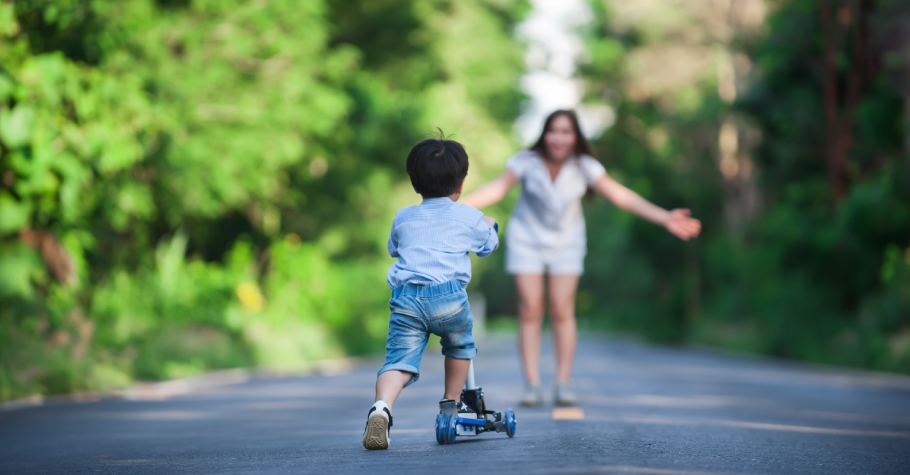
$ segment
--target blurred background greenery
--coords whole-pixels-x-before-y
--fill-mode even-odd
[[[0,0],[0,398],[123,387],[134,380],[182,377],[217,368],[250,366],[299,371],[318,359],[382,352],[387,323],[386,240],[394,210],[418,202],[402,168],[409,147],[437,126],[464,143],[472,160],[468,189],[500,173],[507,158],[522,146],[513,126],[528,101],[520,86],[526,46],[514,30],[532,8],[519,0],[134,0]],[[590,0],[590,18],[577,31],[585,46],[576,77],[584,86],[584,106],[613,110],[613,124],[594,140],[599,157],[619,180],[664,207],[689,207],[704,223],[703,237],[686,244],[600,200],[586,204],[590,249],[578,299],[579,322],[583,329],[639,333],[655,341],[707,345],[814,361],[910,373],[910,16],[899,0]],[[471,291],[484,293],[493,324],[515,319],[514,288],[499,254],[476,261]],[[518,196],[514,194],[486,213],[505,219]]]

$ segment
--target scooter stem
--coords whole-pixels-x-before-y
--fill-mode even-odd
[[[472,359],[469,366],[469,370],[467,376],[465,385],[465,389],[469,390],[476,389],[474,374],[473,361]]]

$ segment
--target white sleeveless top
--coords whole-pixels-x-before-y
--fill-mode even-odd
[[[555,180],[551,179],[546,163],[538,153],[530,150],[523,150],[511,157],[505,166],[522,181],[522,191],[519,201],[510,218],[506,235],[507,243],[530,245],[541,248],[558,248],[570,246],[586,247],[586,228],[581,206],[581,200],[588,188],[606,174],[603,165],[591,156],[571,157],[564,163]]]

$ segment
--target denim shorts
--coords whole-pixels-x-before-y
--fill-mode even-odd
[[[468,302],[467,294],[458,281],[451,281],[433,286],[404,285],[392,289],[392,298],[389,303],[391,312],[386,350],[386,361],[378,374],[391,370],[398,370],[413,373],[412,377],[407,386],[419,380],[419,366],[431,333],[440,337],[443,355],[459,359],[473,359],[477,352],[472,332],[473,326],[473,319]]]

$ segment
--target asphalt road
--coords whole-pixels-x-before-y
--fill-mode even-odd
[[[335,375],[277,378],[252,378],[242,382],[156,387],[134,393],[136,400],[112,399],[79,403],[57,403],[0,413],[0,473],[482,473],[786,474],[843,473],[910,473],[910,378],[726,355],[713,352],[652,347],[624,340],[587,337],[580,346],[576,377],[581,411],[555,411],[550,403],[536,410],[516,407],[521,382],[513,339],[499,337],[482,340],[476,365],[478,383],[484,387],[488,406],[497,411],[511,405],[517,413],[518,431],[513,440],[495,432],[442,447],[435,442],[433,427],[442,388],[442,360],[435,350],[427,353],[420,382],[405,390],[396,407],[389,451],[365,451],[360,440],[379,362],[367,362]]]

